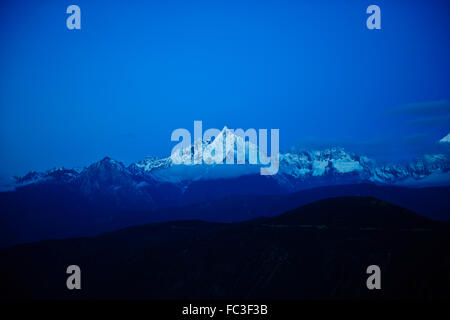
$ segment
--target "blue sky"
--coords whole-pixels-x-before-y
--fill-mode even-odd
[[[295,145],[303,147],[337,144],[380,158],[407,158],[423,152],[438,151],[437,141],[450,131],[449,79],[450,75],[450,7],[446,1],[321,1],[320,5],[309,1],[146,1],[43,1],[3,0],[0,5],[0,168],[0,174],[8,175],[60,166],[83,166],[107,156],[129,163],[150,156],[168,156],[174,143],[170,141],[171,131],[180,127],[193,130],[193,120],[202,120],[205,128],[280,128],[280,147],[285,150]],[[365,9],[372,3],[381,7],[382,30],[367,30]],[[82,29],[73,31],[66,28],[66,9],[72,3],[81,7]]]

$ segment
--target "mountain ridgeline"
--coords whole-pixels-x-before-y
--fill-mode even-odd
[[[341,148],[332,148],[319,151],[302,151],[294,153],[280,153],[279,158],[279,171],[276,175],[260,177],[257,184],[251,186],[246,193],[259,193],[270,186],[269,192],[292,192],[313,187],[341,184],[372,183],[384,185],[415,186],[431,186],[448,185],[450,181],[450,157],[446,154],[425,155],[406,164],[380,164],[366,157],[346,152]],[[43,172],[31,172],[22,177],[16,177],[15,188],[33,184],[51,183],[68,184],[86,194],[100,193],[111,194],[118,196],[125,194],[131,190],[134,194],[133,199],[138,199],[146,205],[160,205],[165,199],[158,201],[160,194],[155,193],[154,188],[164,186],[182,192],[190,188],[192,184],[201,181],[220,180],[259,175],[259,165],[191,164],[175,165],[170,157],[160,159],[150,157],[144,160],[126,166],[120,162],[105,156],[105,158],[83,169],[76,170],[72,169],[58,168]],[[263,187],[257,188],[258,184],[263,182]]]
[[[39,189],[57,187],[79,194],[88,200],[105,201],[117,209],[124,210],[143,209],[147,210],[198,202],[231,195],[250,194],[285,194],[316,187],[338,185],[367,183],[411,187],[442,186],[450,186],[450,159],[448,154],[425,155],[406,164],[380,164],[368,157],[346,152],[343,148],[331,148],[323,150],[290,152],[279,154],[279,172],[271,176],[260,176],[260,164],[195,164],[191,153],[191,161],[181,164],[174,164],[173,158],[177,155],[166,158],[149,158],[126,166],[121,162],[107,157],[80,170],[59,168],[41,172],[31,172],[22,177],[15,177],[15,183],[9,186],[13,190],[29,187],[39,193]],[[206,142],[198,141],[198,146],[205,155],[216,141],[227,141],[230,134],[235,148],[240,144],[249,153],[251,149],[258,155],[258,147],[233,134],[229,129],[224,128],[215,140]],[[226,163],[227,157],[236,157],[237,150],[227,150],[221,161]]]

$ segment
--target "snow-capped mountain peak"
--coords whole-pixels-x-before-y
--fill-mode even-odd
[[[191,144],[172,153],[171,158],[173,164],[183,164],[188,165],[209,164],[236,163],[242,163],[249,162],[249,156],[255,164],[258,159],[258,146],[254,143],[250,141],[246,141],[243,131],[232,130],[225,126],[221,131],[216,134],[212,134],[210,138],[206,136],[202,139],[198,138]],[[257,138],[255,135],[255,141]]]
[[[448,134],[439,141],[441,143],[450,143],[450,133]]]

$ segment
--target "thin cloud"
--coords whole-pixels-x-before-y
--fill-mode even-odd
[[[416,119],[412,120],[407,123],[413,126],[423,127],[438,126],[442,127],[442,126],[446,127],[450,127],[450,115],[441,116],[435,116]]]
[[[415,103],[403,105],[393,109],[394,114],[402,115],[423,116],[427,116],[446,115],[450,116],[450,100],[441,100],[439,101],[434,101]]]

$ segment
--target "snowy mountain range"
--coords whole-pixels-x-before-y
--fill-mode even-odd
[[[342,148],[330,148],[322,150],[315,150],[281,153],[279,157],[280,167],[277,175],[254,178],[276,186],[277,189],[291,192],[317,186],[369,182],[380,184],[415,186],[446,185],[450,184],[450,160],[448,154],[425,155],[406,164],[380,164],[368,157],[347,152]],[[83,169],[71,169],[61,168],[53,169],[43,172],[31,172],[22,177],[16,177],[15,188],[27,185],[55,183],[69,184],[78,188],[85,194],[91,194],[97,192],[114,194],[131,193],[137,194],[150,201],[155,197],[149,189],[156,189],[162,185],[178,192],[184,193],[193,183],[209,181],[236,179],[258,175],[260,166],[247,164],[241,165],[197,164],[175,164],[173,156],[165,158],[150,158],[126,166],[121,162],[107,157]],[[218,141],[226,141],[217,139],[208,142],[196,141],[190,148],[198,147],[205,151]],[[250,149],[258,147],[238,139],[237,143],[246,144],[247,155]],[[223,138],[231,132],[225,127],[220,134]]]

